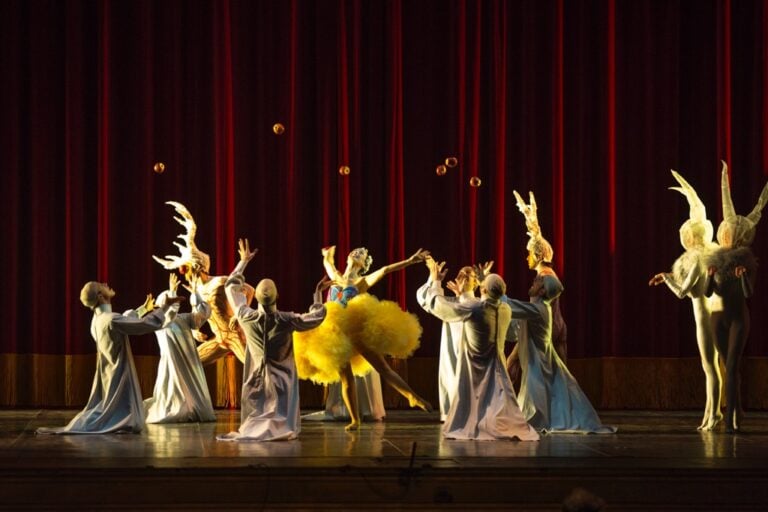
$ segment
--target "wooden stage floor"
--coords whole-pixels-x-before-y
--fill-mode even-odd
[[[110,509],[133,510],[286,510],[435,509],[560,510],[562,499],[575,488],[584,488],[605,499],[607,510],[768,510],[768,413],[749,412],[739,435],[696,432],[700,413],[631,411],[601,413],[604,422],[620,428],[616,435],[545,435],[540,442],[469,442],[442,440],[437,415],[411,411],[391,411],[384,422],[368,423],[357,433],[345,433],[342,423],[303,422],[299,440],[269,443],[225,443],[215,441],[215,434],[237,429],[240,411],[219,410],[217,423],[150,426],[141,435],[36,436],[36,427],[64,425],[77,410],[0,410],[0,508],[14,510],[41,509],[59,510]]]

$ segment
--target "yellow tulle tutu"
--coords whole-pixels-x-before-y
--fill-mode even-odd
[[[409,357],[419,346],[422,329],[416,316],[401,309],[398,304],[387,300],[379,300],[375,297],[366,293],[357,296],[349,300],[347,307],[335,302],[326,302],[327,314],[325,320],[318,328],[308,331],[294,333],[294,352],[299,378],[312,380],[317,383],[327,384],[340,381],[339,370],[350,361],[354,375],[362,376],[370,372],[371,367],[354,347],[362,345],[376,353],[401,358]]]

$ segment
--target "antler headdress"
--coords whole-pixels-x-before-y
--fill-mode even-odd
[[[177,242],[173,242],[179,250],[181,256],[166,255],[164,259],[153,255],[153,259],[162,265],[166,269],[170,270],[179,268],[187,264],[193,272],[208,272],[210,267],[210,259],[209,255],[199,250],[195,244],[196,226],[194,219],[185,206],[180,203],[171,201],[165,203],[172,206],[181,217],[174,216],[174,220],[186,228],[186,232],[177,236],[184,241],[184,245]]]
[[[713,231],[712,223],[707,219],[705,206],[692,186],[679,174],[675,170],[671,170],[672,175],[681,186],[679,187],[670,187],[671,190],[676,190],[685,196],[689,205],[689,219],[680,227],[680,234],[681,244],[688,250],[691,241],[701,240],[701,243],[705,245],[712,241]]]
[[[517,191],[513,191],[518,208],[524,214],[529,241],[526,247],[534,256],[537,261],[551,262],[553,258],[553,250],[549,242],[542,235],[537,216],[537,206],[533,192],[529,192],[529,196],[530,204],[526,204],[520,195]]]
[[[721,187],[723,210],[723,220],[718,229],[717,235],[718,241],[722,244],[726,234],[730,235],[731,247],[749,246],[754,239],[756,226],[760,219],[762,210],[768,202],[768,182],[764,187],[759,197],[758,202],[751,212],[745,217],[736,214],[731,196],[727,168],[727,164],[723,161],[721,177]]]

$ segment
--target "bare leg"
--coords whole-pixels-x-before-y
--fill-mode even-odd
[[[717,352],[715,348],[715,337],[708,312],[702,298],[693,300],[694,314],[696,322],[697,336],[697,342],[700,354],[702,367],[705,374],[706,384],[706,404],[703,419],[698,429],[707,431],[711,430],[722,420],[721,405],[721,387],[722,381]],[[697,300],[702,301],[697,304]]]
[[[360,425],[360,421],[357,396],[357,391],[355,386],[354,377],[350,366],[348,363],[340,372],[342,397],[349,413],[351,421],[345,428],[345,430],[350,431],[359,429]]]
[[[380,375],[383,380],[408,400],[411,407],[417,407],[427,412],[431,412],[432,408],[431,404],[416,394],[410,387],[388,364],[382,355],[376,353],[364,347],[356,346],[358,351]]]
[[[729,343],[726,361],[726,432],[737,432],[739,429],[739,422],[741,415],[740,374],[741,357],[745,346],[748,330],[748,322],[735,321],[731,323],[729,331]]]

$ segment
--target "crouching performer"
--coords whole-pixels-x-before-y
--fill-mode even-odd
[[[168,298],[161,309],[155,310],[140,319],[138,313],[132,310],[124,315],[112,312],[111,300],[116,293],[105,283],[87,282],[80,293],[80,301],[94,312],[90,331],[97,348],[96,370],[91,393],[85,408],[64,427],[51,428],[43,427],[37,430],[37,434],[103,434],[120,432],[138,433],[144,428],[145,418],[142,397],[128,336],[147,334],[158,330],[172,322],[175,315],[172,305],[182,302],[182,297]],[[140,310],[153,310],[153,300],[150,294]]]
[[[243,272],[255,253],[250,251],[248,241],[239,240],[239,250],[240,260],[226,282],[226,294],[236,320],[240,323],[246,338],[246,350],[241,401],[241,424],[238,431],[218,436],[218,441],[267,441],[296,439],[300,431],[299,398],[299,386],[293,351],[293,332],[310,330],[321,324],[326,314],[321,295],[325,280],[318,283],[310,312],[303,314],[278,311],[276,305],[278,295],[275,283],[269,279],[262,279],[256,287],[255,296],[258,303],[257,309],[249,308],[243,289],[245,283]]]
[[[523,441],[537,441],[540,435],[526,421],[520,409],[502,358],[506,334],[511,321],[511,308],[499,300],[505,293],[506,285],[498,274],[489,274],[481,285],[481,299],[467,302],[451,301],[445,298],[441,283],[443,263],[437,263],[430,257],[425,260],[430,272],[429,281],[417,292],[422,308],[445,322],[463,322],[456,373],[455,393],[442,429],[444,436],[449,439],[472,440],[489,440],[518,438]]]

